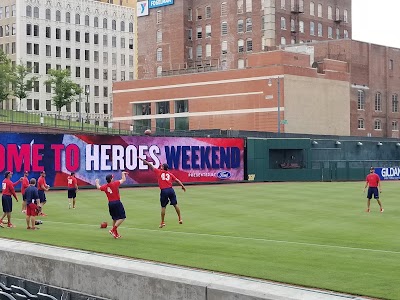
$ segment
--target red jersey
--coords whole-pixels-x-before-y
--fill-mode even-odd
[[[167,171],[159,169],[154,169],[154,171],[156,175],[160,189],[172,188],[172,182],[176,180],[176,177],[171,173]]]
[[[26,188],[29,187],[29,181],[27,177],[25,176],[24,176],[22,181],[21,188],[21,194],[24,195]]]
[[[76,180],[75,176],[68,176],[67,180],[68,184],[68,189],[73,189],[77,187],[77,178]]]
[[[17,199],[17,195],[16,195],[13,182],[9,179],[5,178],[2,183],[2,191],[3,195],[7,195],[12,196],[10,195],[14,196],[15,199]]]
[[[105,192],[109,201],[113,201],[120,200],[120,196],[119,191],[120,181],[118,180],[102,185],[100,188],[100,190]]]
[[[366,182],[367,182],[369,187],[378,187],[378,186],[380,179],[379,175],[378,175],[375,173],[370,173],[372,174],[368,174],[366,178]]]
[[[45,177],[41,176],[40,176],[37,181],[37,184],[38,190],[46,190],[42,187],[45,187],[47,185],[46,182]]]

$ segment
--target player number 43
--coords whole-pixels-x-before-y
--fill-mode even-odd
[[[169,181],[170,179],[170,174],[166,173],[162,173],[161,175],[161,179],[164,181]]]

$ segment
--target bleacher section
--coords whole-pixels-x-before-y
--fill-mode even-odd
[[[111,299],[97,297],[90,295],[85,294],[56,287],[22,279],[22,278],[11,276],[4,274],[0,273],[0,300],[18,300],[23,299],[28,300],[32,300],[36,299],[41,300],[109,300]]]

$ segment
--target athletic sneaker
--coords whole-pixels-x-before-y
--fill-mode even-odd
[[[166,225],[163,221],[159,226],[159,228],[162,228],[166,226]]]
[[[115,238],[117,238],[117,235],[114,230],[111,229],[110,231],[109,229],[109,233]]]
[[[71,204],[69,204],[69,209],[71,209]]]
[[[366,208],[366,212],[368,212],[369,214],[370,210],[369,207],[367,210]]]
[[[20,211],[24,214],[26,213],[26,210],[24,210]]]
[[[118,239],[118,238],[122,238],[122,237],[117,231],[115,232],[116,234],[115,238]]]
[[[27,229],[30,230],[31,228],[32,227],[28,226]]]
[[[1,228],[5,228],[4,227],[2,223],[1,221],[0,226]]]
[[[41,228],[37,227],[32,227],[31,230],[39,230]]]
[[[380,208],[380,212],[383,213],[384,212],[384,208]]]
[[[15,227],[12,223],[8,223],[7,227],[10,228],[14,228]]]
[[[42,217],[48,216],[44,213],[42,212],[38,215],[40,216],[44,216]]]
[[[183,220],[181,218],[179,221],[179,224],[183,224]]]

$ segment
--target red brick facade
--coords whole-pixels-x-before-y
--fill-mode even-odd
[[[267,16],[268,9],[261,6],[263,1],[257,0],[243,0],[243,10],[238,10],[238,3],[242,0],[176,0],[174,4],[150,10],[149,16],[138,17],[138,79],[157,77],[157,69],[167,75],[208,70],[218,70],[235,69],[245,65],[249,54],[269,50],[265,45],[266,23],[268,19],[275,18],[274,33],[275,44],[270,49],[280,45],[282,36],[286,39],[286,44],[330,39],[328,35],[328,27],[332,28],[332,39],[343,38],[345,31],[351,39],[351,0],[322,0],[318,1],[306,0],[286,0],[283,10],[280,0],[276,0],[276,6],[273,10],[273,16]],[[281,29],[281,17],[286,19],[286,29]],[[222,32],[223,22],[227,23],[227,35]],[[314,16],[310,11],[311,2],[315,3]],[[314,35],[310,31],[310,22],[314,22]],[[322,25],[322,35],[318,36],[318,24]],[[157,62],[157,48],[163,54]],[[239,30],[239,20],[243,21],[243,30]],[[321,3],[321,17],[318,16],[318,7]],[[225,41],[227,46],[226,52],[221,49]],[[328,17],[328,7],[332,7],[332,14]],[[239,40],[243,41],[243,50],[239,45]],[[196,53],[200,46],[202,50],[202,54]],[[196,31],[201,28],[201,38]],[[211,33],[207,35],[207,28],[211,28]],[[226,3],[226,13],[222,11]],[[344,11],[348,13],[345,21]],[[193,31],[189,39],[189,30]],[[335,34],[339,29],[339,37]],[[192,58],[188,57],[191,50]]]

